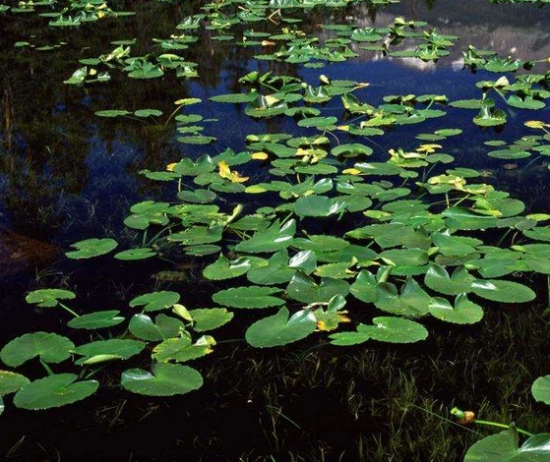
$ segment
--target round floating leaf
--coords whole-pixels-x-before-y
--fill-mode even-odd
[[[162,314],[157,315],[154,322],[148,315],[139,313],[133,316],[130,321],[129,326],[129,330],[135,337],[149,341],[159,341],[179,335],[184,326],[182,322],[178,319]]]
[[[217,342],[210,336],[204,336],[199,338],[195,344],[192,344],[190,339],[186,337],[174,338],[168,339],[156,346],[153,351],[152,358],[160,362],[170,362],[168,361],[184,362],[202,357],[212,352],[212,347]]]
[[[201,309],[190,310],[189,313],[193,319],[193,329],[198,332],[203,332],[216,329],[230,322],[234,316],[233,313],[224,308],[205,308]]]
[[[355,282],[351,286],[350,291],[353,296],[362,301],[366,303],[372,303],[376,300],[377,292],[376,293],[377,282],[375,276],[367,270],[362,270],[357,277]]]
[[[483,317],[483,309],[478,305],[468,300],[467,295],[463,294],[455,298],[455,306],[453,307],[448,300],[438,297],[432,298],[429,305],[429,311],[431,315],[443,321],[458,324],[473,324],[479,322]]]
[[[333,296],[340,295],[345,298],[348,295],[350,288],[349,284],[345,281],[337,279],[326,278],[322,279],[319,285],[311,278],[299,271],[293,277],[286,290],[289,297],[300,302],[309,304],[314,303],[328,303]]]
[[[283,306],[277,314],[262,319],[252,324],[247,330],[245,336],[248,343],[254,347],[260,348],[269,347],[280,346],[300,340],[306,337],[315,331],[316,325],[316,319],[314,313],[308,310],[303,310],[293,314],[289,319],[289,312],[287,308]]]
[[[132,113],[131,112],[124,110],[104,110],[102,111],[96,111],[95,114],[96,115],[100,117],[112,118],[122,116],[130,115]]]
[[[472,285],[472,291],[477,295],[492,301],[508,303],[523,303],[531,301],[536,298],[535,292],[528,287],[522,284],[510,281],[502,280],[476,280]]]
[[[45,378],[34,381],[22,387],[17,393],[14,398],[14,403],[17,407],[30,410],[34,410],[54,408],[73,403],[86,398],[91,395],[97,390],[99,384],[96,380],[81,381],[77,382],[77,374],[65,374],[51,375]]]
[[[170,308],[180,301],[180,296],[178,293],[171,291],[158,291],[145,294],[137,297],[129,302],[130,307],[135,307],[142,306],[145,311],[157,311]]]
[[[338,200],[324,196],[319,196],[313,195],[309,196],[301,197],[296,201],[294,210],[297,215],[301,217],[325,217],[345,211],[346,205],[345,201]]]
[[[303,127],[313,127],[323,129],[331,126],[337,123],[338,119],[332,115],[328,117],[314,117],[303,119],[298,122],[298,126]]]
[[[75,299],[76,295],[72,292],[67,290],[57,289],[40,289],[30,293],[26,296],[25,301],[30,304],[36,304],[40,307],[54,307],[58,305],[60,300],[71,299]]]
[[[363,332],[341,332],[330,335],[331,344],[339,346],[350,346],[360,344],[366,342],[370,337],[367,333]]]
[[[426,339],[428,335],[428,331],[419,323],[406,319],[394,317],[375,317],[373,320],[374,325],[359,325],[357,330],[362,333],[368,334],[369,337],[375,340],[391,343],[412,343]]]
[[[124,317],[118,316],[121,311],[113,310],[108,311],[102,311],[88,314],[72,319],[68,322],[68,326],[75,329],[86,329],[91,330],[112,327],[119,324],[126,319]]]
[[[128,390],[135,393],[150,396],[170,396],[178,394],[184,394],[200,388],[203,384],[203,380],[201,374],[191,367],[174,364],[156,363],[152,368],[152,373],[141,369],[131,369],[127,370],[122,374],[121,385]]]
[[[255,286],[239,287],[220,291],[216,293],[212,296],[213,301],[221,305],[236,308],[265,308],[275,306],[283,305],[285,301],[272,295],[281,293],[281,289],[267,287]]]
[[[130,261],[141,260],[153,257],[157,255],[155,251],[150,248],[146,247],[147,248],[136,248],[123,251],[118,253],[114,255],[114,258],[125,261]]]
[[[125,339],[112,339],[106,340],[95,341],[78,347],[74,349],[74,353],[85,356],[74,363],[78,365],[89,364],[105,360],[118,359],[124,360],[140,353],[145,348],[146,344],[140,341]]]
[[[204,277],[211,280],[222,280],[237,277],[248,272],[252,265],[250,259],[246,258],[241,258],[231,261],[226,258],[222,255],[219,255],[218,259],[213,263],[209,265],[204,269],[203,274]]]
[[[39,332],[26,334],[11,341],[0,351],[0,359],[7,365],[11,367],[17,367],[29,360],[38,356],[42,360],[49,363],[59,363],[69,358],[74,345],[68,338],[53,333]]]
[[[66,256],[71,259],[88,259],[94,257],[103,255],[108,253],[115,249],[118,245],[115,240],[109,238],[101,239],[93,238],[74,243],[70,246],[78,250],[66,252]]]
[[[487,462],[550,462],[550,434],[544,433],[531,436],[525,441],[521,447],[518,447],[518,433],[513,429],[494,435],[487,437],[475,443],[467,452],[463,462],[476,462],[480,461]]]
[[[163,115],[163,112],[159,110],[153,109],[142,109],[134,112],[134,115],[138,117],[144,118],[151,117],[151,116],[158,117]]]
[[[475,279],[464,267],[459,267],[454,271],[452,276],[450,276],[444,267],[434,263],[430,265],[425,277],[424,282],[426,286],[433,290],[446,295],[458,295],[458,294],[471,292],[472,288],[471,287]]]
[[[0,370],[0,397],[9,394],[14,393],[27,384],[31,382],[23,375],[13,372],[9,371],[4,371]]]
[[[542,402],[545,404],[550,405],[550,375],[545,376],[537,378],[532,386],[531,391],[533,396],[536,401]],[[0,389],[0,396],[1,394],[1,386]]]

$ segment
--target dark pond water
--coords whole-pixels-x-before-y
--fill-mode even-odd
[[[386,95],[445,94],[449,101],[479,98],[478,81],[495,79],[495,73],[465,67],[462,57],[469,45],[525,60],[546,60],[550,53],[550,9],[521,5],[493,5],[484,0],[404,0],[376,9],[366,3],[335,10],[316,8],[305,15],[302,29],[326,39],[335,35],[319,26],[348,23],[354,27],[388,27],[398,16],[427,22],[441,34],[460,36],[449,55],[435,62],[409,58],[394,58],[356,48],[359,57],[319,69],[252,58],[258,51],[213,39],[215,32],[202,28],[197,42],[184,52],[187,60],[198,64],[200,79],[179,79],[170,73],[161,79],[135,80],[114,72],[112,82],[78,87],[62,84],[78,67],[78,59],[97,57],[113,49],[112,41],[136,39],[136,55],[152,52],[151,38],[168,38],[183,19],[199,11],[203,2],[109,1],[114,9],[136,11],[135,16],[104,20],[74,28],[52,28],[37,14],[0,14],[0,257],[0,346],[24,332],[67,330],[55,310],[37,310],[23,303],[26,292],[43,287],[70,287],[79,293],[79,309],[119,309],[136,295],[155,288],[182,292],[186,304],[204,298],[216,285],[199,283],[201,268],[156,261],[135,265],[104,259],[81,263],[67,260],[63,254],[70,243],[90,237],[114,236],[121,242],[131,242],[136,236],[122,225],[131,204],[144,199],[172,198],[161,183],[152,183],[138,173],[143,169],[162,170],[182,157],[244,149],[247,134],[296,131],[292,118],[251,119],[240,105],[210,103],[210,96],[240,91],[239,78],[252,70],[295,76],[314,83],[322,72],[331,79],[351,79],[371,85],[355,93],[359,99],[378,106]],[[473,433],[444,420],[453,404],[480,409],[504,422],[515,420],[534,431],[544,431],[550,420],[548,412],[528,400],[528,387],[534,378],[549,372],[543,363],[548,346],[548,334],[538,306],[523,309],[520,318],[515,308],[491,311],[482,325],[469,328],[445,328],[422,344],[412,347],[334,349],[315,341],[276,351],[256,351],[238,342],[224,344],[199,366],[207,384],[199,391],[179,398],[155,399],[132,396],[120,390],[115,379],[125,367],[114,367],[97,397],[57,410],[38,412],[17,410],[8,405],[0,420],[0,456],[11,461],[197,461],[352,461],[450,461],[461,460],[466,447],[487,433]],[[447,116],[417,125],[394,126],[385,136],[363,140],[374,149],[374,159],[386,158],[388,149],[415,144],[417,135],[455,127],[464,132],[445,142],[445,151],[455,157],[456,165],[486,172],[486,181],[519,196],[531,211],[550,213],[549,171],[544,160],[521,159],[509,161],[488,157],[485,142],[496,139],[510,142],[526,134],[524,122],[534,119],[550,122],[548,108],[536,113],[510,107],[506,126],[483,129],[472,124],[473,112],[447,106]],[[219,140],[208,146],[182,145],[172,123],[96,117],[93,112],[117,107],[132,111],[152,107],[170,115],[177,99],[192,97],[203,99],[193,112],[222,121],[204,129]],[[242,326],[227,328],[225,339],[242,336]],[[181,273],[177,281],[163,281],[164,270]],[[323,113],[343,117],[340,105]],[[542,62],[536,72],[548,72],[550,67]],[[13,47],[24,40],[36,47]],[[40,51],[40,47],[59,44],[59,48]],[[260,173],[251,169],[242,173],[253,175]]]

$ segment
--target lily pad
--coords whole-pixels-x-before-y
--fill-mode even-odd
[[[43,308],[48,307],[54,307],[58,305],[60,300],[75,299],[76,297],[75,293],[71,291],[60,289],[40,289],[35,291],[31,292],[26,296],[25,301],[30,304],[35,304],[38,306]]]
[[[35,333],[28,333],[14,339],[4,346],[0,353],[0,359],[7,365],[11,367],[17,367],[31,359],[38,357],[43,361],[50,363],[59,363],[69,358],[74,347],[72,341],[67,338],[53,333],[37,332]]]
[[[152,366],[152,373],[141,369],[130,369],[123,372],[121,380],[121,385],[126,389],[134,393],[150,396],[166,396],[181,395],[199,389],[203,384],[203,379],[200,373],[196,370],[188,366],[184,366],[176,364],[157,363]]]
[[[14,405],[20,408],[31,410],[39,410],[53,408],[62,406],[76,402],[91,396],[97,389],[99,384],[96,380],[77,381],[78,377],[76,374],[64,373],[66,374],[54,374],[42,379],[37,380],[22,387],[17,393],[14,398]]]
[[[78,250],[66,252],[66,256],[71,259],[87,259],[107,254],[116,248],[119,244],[114,240],[109,238],[101,239],[94,238],[76,242],[70,246]]]
[[[247,287],[237,287],[217,292],[212,296],[213,301],[220,305],[235,308],[251,309],[254,308],[264,308],[283,305],[285,301],[273,295],[281,293],[281,289],[275,288],[256,286],[249,286]]]
[[[80,316],[72,319],[68,322],[68,326],[75,329],[83,329],[92,330],[113,327],[123,322],[125,318],[119,315],[121,311],[113,310],[101,311]]]
[[[247,329],[245,337],[248,343],[253,347],[262,348],[286,345],[303,339],[315,331],[317,322],[314,314],[308,310],[304,310],[294,313],[289,319],[289,312],[287,308],[283,306],[277,314],[262,319],[254,323]]]
[[[177,292],[167,291],[158,291],[145,294],[137,297],[129,302],[130,307],[137,307],[142,306],[145,311],[149,312],[162,310],[170,308],[180,301],[180,296]]]

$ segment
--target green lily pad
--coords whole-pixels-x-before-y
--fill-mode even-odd
[[[292,243],[293,237],[296,231],[296,224],[295,220],[290,220],[281,226],[279,221],[275,221],[271,226],[264,230],[256,232],[251,238],[243,241],[235,246],[235,250],[239,252],[258,253],[265,253],[274,252],[289,247]]]
[[[180,362],[184,362],[202,357],[212,352],[212,347],[216,342],[211,336],[204,336],[199,338],[194,345],[189,338],[185,337],[167,339],[155,347],[153,350],[152,358],[160,362],[168,362],[173,361]]]
[[[391,343],[412,343],[426,339],[428,335],[428,331],[420,323],[406,319],[394,317],[377,317],[373,318],[373,325],[358,325],[358,331],[365,333],[374,340]]]
[[[429,305],[429,311],[431,315],[443,321],[458,324],[473,324],[479,322],[483,317],[483,311],[482,307],[468,300],[466,294],[461,294],[456,297],[454,307],[451,304],[447,299],[436,297],[432,298]]]
[[[23,375],[10,371],[6,371],[0,370],[0,397],[13,393],[14,393],[27,384],[31,382]]]
[[[70,246],[78,250],[66,252],[66,256],[71,259],[87,259],[107,254],[116,248],[119,244],[114,240],[109,238],[101,239],[94,238],[76,242]]]
[[[486,437],[469,448],[464,458],[464,462],[529,462],[533,461],[542,462],[550,462],[550,434],[546,433],[534,435],[530,437],[519,448],[519,438],[517,432],[511,428],[510,430]]]
[[[226,258],[222,255],[219,255],[218,259],[213,263],[209,265],[204,269],[203,274],[204,277],[211,280],[221,280],[234,278],[247,273],[251,269],[252,264],[249,258],[241,258],[231,261]]]
[[[157,363],[152,366],[152,373],[141,369],[130,369],[123,372],[121,380],[121,385],[126,389],[134,393],[150,396],[169,396],[185,394],[202,387],[203,381],[201,374],[196,370],[188,366],[184,366],[176,364]]]
[[[85,357],[74,362],[78,365],[91,364],[108,360],[113,360],[118,359],[125,360],[140,353],[145,348],[146,344],[140,341],[125,339],[112,339],[108,340],[100,340],[85,344],[78,347],[74,348],[74,353]]]
[[[189,312],[193,320],[193,329],[197,332],[203,332],[213,330],[223,326],[232,320],[234,316],[233,313],[224,308],[204,308],[191,310]]]
[[[149,315],[141,313],[134,315],[130,320],[129,327],[129,331],[136,337],[143,340],[152,341],[160,341],[168,338],[175,337],[180,334],[184,327],[183,323],[178,319],[162,314],[157,315],[154,322]]]
[[[287,308],[283,306],[277,314],[264,318],[252,324],[247,330],[245,336],[247,342],[253,347],[262,348],[286,345],[303,339],[315,331],[316,325],[316,319],[314,314],[308,310],[304,310],[294,313],[289,319],[289,312]]]
[[[536,295],[534,291],[528,287],[522,284],[510,281],[492,279],[494,280],[476,280],[472,285],[472,291],[479,296],[493,301],[507,303],[523,303],[531,301],[535,299]]]
[[[463,293],[467,293],[472,291],[472,285],[476,279],[463,267],[458,267],[453,273],[451,277],[444,267],[434,263],[430,265],[425,277],[424,282],[426,286],[433,290],[446,295],[457,295]]]
[[[293,299],[306,304],[317,303],[328,303],[333,296],[340,295],[344,297],[348,295],[350,288],[349,284],[345,281],[339,279],[323,278],[319,284],[318,284],[311,278],[299,270],[293,277],[286,289],[288,296]]]
[[[83,329],[92,330],[113,327],[123,322],[125,318],[119,315],[121,311],[113,310],[101,311],[88,314],[72,319],[67,323],[68,326],[75,329]]]
[[[14,339],[4,346],[0,353],[0,359],[7,365],[11,367],[17,367],[29,360],[39,356],[42,361],[49,363],[59,363],[69,358],[75,345],[67,338],[53,333],[39,332],[34,333],[28,333]]]
[[[118,253],[114,255],[114,258],[124,261],[131,261],[142,260],[154,257],[158,254],[152,249],[145,246],[145,248],[139,248],[129,249]]]
[[[67,290],[59,289],[40,289],[29,293],[26,297],[25,301],[30,304],[35,304],[40,307],[54,307],[59,304],[59,300],[73,299],[77,298],[76,297],[75,293]]]
[[[242,308],[246,309],[259,308],[264,308],[283,305],[285,301],[273,295],[281,293],[281,289],[268,287],[254,286],[247,287],[237,287],[217,292],[212,296],[213,301],[220,305],[235,308]]]
[[[39,410],[53,408],[62,406],[76,402],[91,396],[97,389],[99,384],[96,380],[77,381],[78,376],[74,374],[66,373],[64,374],[54,374],[27,384],[18,391],[14,398],[14,404],[19,408],[31,410]]]
[[[170,291],[158,291],[145,294],[137,297],[130,301],[129,306],[132,307],[137,307],[142,306],[145,311],[149,312],[162,310],[171,308],[180,300],[180,296],[178,293]]]
[[[541,402],[545,404],[550,405],[550,375],[540,377],[534,381],[531,390],[533,396],[536,401]],[[0,391],[0,395],[2,394]]]

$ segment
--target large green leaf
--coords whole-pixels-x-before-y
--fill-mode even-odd
[[[64,374],[51,375],[45,378],[34,381],[22,387],[17,393],[14,398],[14,403],[17,407],[30,410],[36,410],[54,408],[73,403],[86,398],[91,395],[97,390],[99,384],[96,380],[77,381],[78,376],[74,374],[66,373]]]
[[[158,291],[141,295],[130,301],[129,305],[132,307],[137,307],[142,306],[145,311],[149,312],[167,309],[172,307],[180,300],[180,296],[177,292],[169,291]]]
[[[284,249],[272,255],[268,260],[256,261],[252,266],[247,275],[248,280],[254,284],[263,285],[281,284],[289,282],[292,278],[295,272],[295,270],[290,267],[288,252]]]
[[[311,196],[300,197],[296,202],[294,212],[301,217],[324,217],[344,212],[345,211],[346,205],[344,201],[324,196],[311,195]]]
[[[412,343],[426,339],[428,335],[428,331],[419,323],[406,319],[395,317],[376,317],[372,319],[374,325],[359,325],[357,330],[361,333],[364,333],[374,340],[391,343]]]
[[[39,332],[25,334],[9,342],[0,352],[0,359],[7,365],[11,367],[17,367],[29,360],[38,356],[42,360],[49,363],[59,363],[69,358],[74,345],[68,338],[53,333]]]
[[[289,312],[287,308],[283,306],[277,314],[261,319],[253,324],[247,329],[245,337],[248,343],[253,346],[259,348],[280,346],[300,340],[306,337],[315,331],[316,325],[316,319],[314,314],[308,310],[303,310],[293,314],[289,319]]]
[[[376,300],[377,290],[376,292],[377,282],[375,276],[367,270],[362,270],[357,277],[354,283],[351,285],[350,290],[351,294],[360,300],[366,303],[372,303]]]
[[[293,237],[296,231],[296,224],[295,220],[290,220],[281,226],[279,221],[276,221],[266,229],[255,233],[251,238],[241,242],[235,246],[235,250],[240,252],[259,253],[268,253],[277,251],[289,247],[292,243]]]
[[[215,293],[211,299],[220,305],[235,308],[265,308],[284,304],[284,300],[274,296],[280,293],[281,289],[257,286],[250,286],[246,287],[238,287],[220,291]]]
[[[222,280],[237,277],[248,272],[252,264],[249,258],[240,258],[231,261],[222,255],[219,255],[218,259],[214,262],[206,267],[203,272],[204,277],[211,280]]]
[[[463,462],[550,462],[550,434],[546,433],[534,435],[530,437],[519,448],[519,440],[517,431],[511,429],[495,435],[489,436],[475,443],[467,452]]]
[[[395,285],[388,283],[382,283],[377,286],[376,293],[376,299],[375,304],[377,308],[392,314],[415,317],[424,315],[428,312],[431,298],[420,286],[414,279],[409,278],[399,294]]]
[[[472,285],[472,291],[477,295],[492,301],[508,303],[523,303],[531,301],[535,299],[536,295],[534,291],[528,287],[522,284],[510,281],[492,279],[494,280],[476,280]]]
[[[234,316],[233,313],[224,308],[203,308],[191,310],[189,312],[193,320],[193,329],[198,332],[203,332],[216,329],[226,324],[232,320]]]
[[[121,385],[126,389],[134,393],[150,396],[170,396],[180,394],[185,394],[191,391],[199,389],[203,384],[203,379],[200,373],[191,367],[174,364],[162,363],[157,363],[152,366],[152,373],[141,369],[130,369],[123,372],[121,380]]]
[[[443,321],[458,324],[472,324],[480,321],[483,317],[483,311],[482,307],[468,300],[466,294],[461,294],[456,297],[454,307],[451,304],[447,299],[436,297],[432,298],[429,305],[429,311],[431,315]]]
[[[117,316],[121,313],[116,310],[110,310],[108,311],[100,311],[80,316],[72,319],[68,322],[68,326],[75,329],[83,329],[92,330],[116,326],[125,320],[125,317]]]
[[[157,315],[154,322],[151,317],[140,312],[132,317],[129,324],[129,331],[136,337],[143,340],[152,341],[160,341],[168,338],[175,337],[183,330],[184,326],[182,322],[178,319],[162,314]]]
[[[35,304],[41,307],[54,307],[58,305],[60,300],[71,299],[75,299],[76,297],[75,293],[71,291],[60,289],[40,289],[29,293],[26,297],[25,301],[30,304]]]
[[[463,267],[458,267],[453,273],[451,277],[444,267],[434,263],[430,265],[425,277],[424,282],[426,286],[433,290],[446,295],[457,295],[463,293],[467,293],[472,291],[472,285],[476,279]]]
[[[152,358],[160,362],[168,362],[173,361],[180,362],[184,362],[202,357],[212,352],[212,346],[216,343],[211,336],[203,336],[198,339],[196,343],[192,344],[191,340],[187,337],[173,338],[165,340],[154,348]]]
[[[319,284],[312,278],[299,270],[293,277],[286,290],[289,297],[300,302],[309,304],[314,303],[328,303],[333,296],[340,295],[344,297],[348,295],[350,288],[349,284],[345,281],[337,279],[327,278],[323,278]]]
[[[93,238],[74,243],[70,246],[78,250],[66,252],[66,257],[73,259],[86,259],[107,254],[116,248],[119,244],[114,240],[109,238],[101,239]]]
[[[99,340],[82,345],[74,349],[74,354],[85,356],[74,363],[80,365],[91,364],[118,359],[125,360],[140,353],[145,348],[146,344],[140,341],[125,339],[111,339],[107,340]]]

